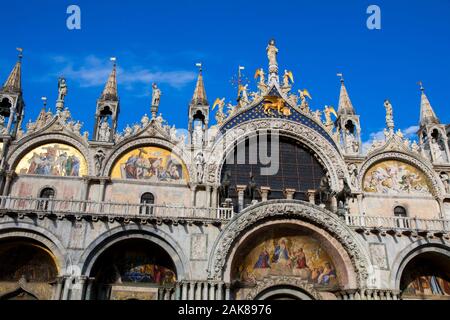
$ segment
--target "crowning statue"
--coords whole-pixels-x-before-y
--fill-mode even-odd
[[[60,113],[64,108],[64,101],[67,94],[67,84],[65,78],[61,77],[58,80],[58,96],[56,106],[57,109]]]
[[[394,127],[393,112],[393,108],[389,100],[385,100],[384,104],[386,111],[386,124],[390,131],[393,131]]]
[[[152,86],[152,106],[159,106],[160,103],[161,91],[157,86],[156,83],[153,83]]]
[[[275,41],[273,38],[269,43],[266,49],[267,50],[267,54],[269,61],[269,65],[272,66],[278,66],[277,60],[276,59],[278,51],[278,50],[275,45]]]

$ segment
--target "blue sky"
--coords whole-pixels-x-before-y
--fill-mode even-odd
[[[418,123],[420,95],[416,82],[423,81],[429,98],[442,122],[450,123],[450,117],[447,111],[450,103],[450,0],[364,1],[349,0],[345,1],[214,1],[115,1],[49,0],[20,2],[1,0],[3,27],[0,58],[0,79],[4,82],[16,59],[15,47],[24,47],[23,82],[27,122],[29,118],[35,119],[41,108],[40,96],[47,96],[52,109],[57,95],[57,76],[64,75],[67,79],[70,91],[66,101],[74,118],[85,123],[83,129],[92,132],[96,101],[102,90],[111,67],[109,57],[117,56],[119,68],[119,92],[121,100],[120,129],[139,121],[142,115],[149,112],[151,82],[157,81],[163,92],[160,109],[165,119],[180,128],[187,126],[187,109],[195,84],[196,73],[195,62],[203,62],[206,89],[210,104],[218,97],[225,97],[232,102],[236,94],[229,80],[236,74],[238,65],[243,65],[252,87],[256,89],[252,77],[256,68],[267,67],[266,44],[273,36],[277,42],[280,70],[288,69],[294,72],[296,89],[307,88],[313,97],[311,107],[322,109],[325,104],[338,105],[339,81],[335,73],[343,71],[352,101],[361,118],[364,141],[384,127],[384,99],[389,98],[393,104],[396,127],[406,129]],[[73,31],[66,29],[66,9],[72,3],[81,7],[82,29]],[[371,30],[366,29],[366,8],[373,3],[381,7],[382,30]]]

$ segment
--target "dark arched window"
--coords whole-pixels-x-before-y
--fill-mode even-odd
[[[394,215],[397,217],[407,217],[407,213],[405,208],[401,206],[398,206],[394,208]]]
[[[144,193],[141,197],[141,201],[140,214],[144,213],[147,214],[152,214],[153,212],[153,208],[154,207],[150,206],[154,204],[154,195],[151,193]]]
[[[405,218],[407,218],[407,213],[406,209],[402,206],[396,206],[394,209],[394,215],[396,218],[396,226],[399,228],[409,228],[409,221]]]
[[[52,188],[44,188],[41,192],[39,196],[40,199],[38,203],[38,209],[40,210],[44,210],[46,211],[50,209],[50,206],[51,200],[45,200],[48,199],[53,199],[55,195],[55,190]]]

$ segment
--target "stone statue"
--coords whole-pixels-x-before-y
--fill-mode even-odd
[[[434,162],[444,162],[444,154],[438,142],[435,138],[433,138],[431,139],[430,148],[433,158]]]
[[[241,107],[244,107],[249,104],[248,91],[248,84],[244,85],[239,85],[239,103]]]
[[[398,129],[396,133],[397,136],[401,139],[405,138],[404,137],[403,133],[402,133],[401,129]]]
[[[141,120],[141,123],[143,127],[146,127],[150,121],[149,116],[148,118],[147,114],[144,114],[144,115]]]
[[[94,157],[95,162],[96,176],[100,176],[102,167],[103,167],[103,162],[105,158],[105,154],[102,150],[98,150]]]
[[[247,194],[251,201],[254,201],[256,197],[257,187],[255,180],[254,182],[254,177],[253,172],[250,172],[249,176],[250,178],[246,191],[247,191]]]
[[[220,188],[220,194],[223,199],[228,199],[229,197],[229,190],[231,183],[231,171],[229,170],[227,170],[224,175]]]
[[[196,125],[194,128],[193,139],[193,143],[194,145],[199,147],[203,146],[203,130],[201,126],[200,125]]]
[[[411,146],[412,151],[415,152],[420,153],[420,147],[415,140],[414,140]]]
[[[394,126],[393,113],[393,108],[389,100],[385,100],[384,104],[386,111],[386,124],[388,128],[393,130]]]
[[[157,87],[156,83],[153,83],[152,86],[152,106],[159,106],[160,102],[160,98],[162,94],[160,89]]]
[[[124,138],[131,136],[133,132],[132,128],[128,125],[127,126],[124,130]]]
[[[98,134],[98,141],[103,141],[105,142],[110,141],[111,131],[110,127],[109,126],[108,121],[106,117],[104,117],[100,124]]]
[[[174,124],[170,129],[169,132],[170,130],[170,136],[171,140],[176,141],[177,139],[177,130]]]
[[[267,54],[269,61],[269,65],[272,66],[278,66],[277,60],[277,56],[278,50],[275,45],[275,41],[273,38],[269,43],[266,49],[267,50]]]
[[[309,105],[306,99],[307,98],[312,99],[311,95],[309,93],[306,89],[302,90],[298,90],[301,103],[300,105],[300,109],[305,112],[309,112]]]
[[[65,98],[67,94],[67,86],[65,78],[61,77],[58,80],[58,101],[64,102]]]
[[[223,109],[225,105],[225,98],[219,99],[218,97],[214,103],[212,110],[214,110],[216,106],[218,107],[218,111],[216,112],[215,117],[216,121],[219,126],[222,125],[225,120],[226,116],[224,112],[223,113]]]
[[[357,165],[353,163],[348,165],[348,169],[350,177],[350,183],[353,187],[357,188],[357,178],[358,172]]]
[[[347,153],[357,153],[359,150],[359,145],[353,133],[351,133],[349,129],[346,129],[345,132],[345,148]]]
[[[442,172],[440,175],[441,180],[444,185],[446,193],[450,193],[450,180],[449,176],[446,172]]]
[[[322,177],[320,181],[319,188],[319,195],[320,203],[323,204],[327,203],[330,199],[332,192],[331,187],[330,185],[327,171],[325,171],[325,173]]]
[[[204,175],[204,171],[205,161],[204,156],[202,152],[200,152],[196,155],[195,159],[196,171],[197,177],[197,181],[200,185],[201,184],[203,183]]]

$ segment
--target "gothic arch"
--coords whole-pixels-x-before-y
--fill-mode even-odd
[[[433,252],[442,254],[450,258],[450,247],[448,243],[444,243],[441,241],[428,239],[425,239],[414,242],[402,250],[396,257],[394,261],[391,269],[390,280],[390,285],[396,290],[400,290],[400,283],[403,272],[408,263],[416,257],[421,254],[429,252]]]
[[[8,167],[14,170],[20,161],[27,153],[36,148],[42,145],[54,143],[58,143],[65,144],[71,146],[79,151],[82,155],[87,164],[87,170],[89,175],[93,175],[92,170],[93,166],[90,160],[88,146],[80,139],[76,139],[64,133],[54,133],[50,134],[44,134],[36,136],[27,137],[18,146],[14,146],[13,152],[10,153],[7,159]]]
[[[242,238],[251,233],[253,228],[262,222],[280,219],[293,220],[300,220],[315,226],[325,231],[329,237],[339,242],[349,259],[356,279],[354,285],[358,287],[365,287],[368,276],[368,270],[369,262],[368,255],[364,248],[357,238],[353,231],[348,228],[345,223],[332,213],[326,210],[312,204],[300,201],[286,200],[273,200],[265,202],[261,202],[244,210],[232,219],[215,241],[208,264],[209,278],[218,280],[220,279],[229,280],[231,271],[231,265],[233,258],[233,254],[237,248],[237,244]]]
[[[79,261],[79,265],[81,269],[81,274],[89,276],[90,275],[94,265],[103,252],[104,252],[113,245],[127,239],[140,239],[147,240],[161,247],[171,258],[176,268],[177,274],[177,280],[182,280],[190,278],[189,260],[183,253],[182,249],[176,241],[169,235],[163,231],[144,226],[139,226],[128,225],[114,228],[106,232],[101,235],[87,247],[81,256]]]
[[[189,179],[193,176],[193,167],[191,163],[190,159],[185,150],[181,148],[173,143],[167,140],[161,138],[155,137],[148,137],[144,138],[136,138],[135,140],[127,141],[118,146],[106,159],[104,168],[102,170],[102,176],[110,176],[112,172],[113,167],[120,158],[129,151],[140,147],[149,146],[159,147],[167,150],[173,153],[181,159],[186,166],[188,171]]]
[[[368,158],[361,166],[359,171],[358,178],[358,185],[361,191],[363,188],[363,183],[364,177],[369,169],[374,165],[381,162],[391,160],[396,160],[407,163],[417,168],[424,173],[429,181],[432,188],[431,192],[433,196],[440,198],[446,193],[442,182],[437,175],[430,165],[420,160],[413,156],[402,152],[394,151],[384,152],[377,153]]]
[[[220,175],[224,160],[228,154],[232,151],[236,143],[240,142],[243,138],[258,134],[260,132],[275,131],[278,135],[292,138],[300,142],[309,148],[318,156],[329,173],[331,182],[331,186],[333,190],[341,190],[341,184],[340,179],[348,176],[346,165],[339,151],[328,141],[322,136],[310,128],[302,124],[288,120],[276,119],[261,119],[244,122],[229,130],[217,139],[212,148],[209,159],[207,159],[208,167],[208,182],[220,185]]]

